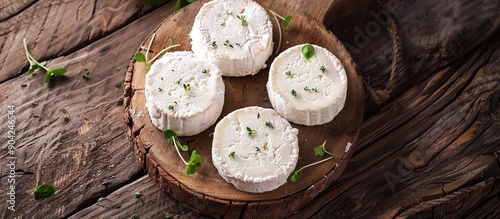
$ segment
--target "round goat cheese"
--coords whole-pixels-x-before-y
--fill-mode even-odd
[[[325,124],[331,121],[342,109],[345,103],[347,92],[347,78],[345,70],[339,59],[326,49],[316,45],[312,45],[314,49],[314,54],[307,61],[302,52],[302,48],[307,44],[294,46],[286,50],[276,57],[271,65],[267,85],[266,83],[269,99],[274,109],[281,115],[289,121],[295,123],[309,126]]]
[[[253,106],[236,110],[230,113],[218,122],[215,128],[212,150],[212,161],[221,176],[228,182],[232,184],[238,189],[246,192],[259,193],[273,190],[286,183],[288,177],[296,167],[299,149],[298,144],[298,130],[292,127],[288,121],[283,118],[274,110]]]
[[[272,24],[264,8],[254,1],[248,0],[234,0],[230,1],[222,0],[213,0],[204,4],[196,16],[190,35],[192,42],[192,51],[197,55],[207,59],[216,65],[221,71],[223,76],[239,76],[254,75],[261,69],[266,67],[265,63],[271,54],[273,49],[272,34]]]
[[[205,130],[216,122],[222,111],[224,100],[224,84],[219,69],[214,65],[206,60],[198,57],[189,51],[167,53],[151,65],[150,71],[146,75],[145,93],[146,99],[146,105],[151,119],[154,126],[161,130],[170,129],[174,131],[180,136],[186,136],[195,135]]]

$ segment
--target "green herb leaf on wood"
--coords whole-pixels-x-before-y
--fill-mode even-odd
[[[56,191],[54,187],[52,185],[44,183],[36,187],[33,193],[34,197],[35,200],[41,198],[48,198],[54,195]]]

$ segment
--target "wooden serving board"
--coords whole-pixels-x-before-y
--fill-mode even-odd
[[[362,83],[352,59],[338,39],[330,32],[325,29],[322,23],[329,11],[335,7],[333,0],[321,1],[313,1],[257,0],[265,9],[272,10],[281,15],[293,15],[293,21],[290,29],[284,30],[280,52],[294,45],[305,43],[312,43],[326,48],[336,55],[344,65],[348,76],[348,92],[345,107],[333,121],[325,125],[309,127],[293,124],[299,131],[300,157],[297,168],[323,159],[315,155],[312,149],[327,140],[327,150],[334,152],[338,157],[303,171],[301,179],[294,183],[288,182],[274,191],[256,194],[239,191],[220,177],[211,160],[212,133],[215,125],[195,136],[179,138],[181,142],[189,145],[190,152],[182,154],[188,159],[191,151],[196,149],[203,159],[203,163],[194,175],[188,176],[185,172],[185,166],[178,156],[174,147],[163,137],[162,132],[153,126],[146,109],[144,92],[146,69],[144,64],[131,61],[125,80],[125,116],[129,139],[139,162],[157,184],[174,198],[202,213],[217,217],[243,217],[247,218],[262,217],[286,217],[299,210],[339,177],[350,158],[360,130],[363,117],[364,92]],[[222,114],[219,119],[237,109],[248,106],[257,106],[272,108],[268,98],[265,85],[267,81],[269,68],[276,55],[272,55],[267,62],[268,67],[254,76],[240,77],[224,77],[225,89],[225,102]],[[152,57],[169,45],[168,37],[173,37],[176,43],[182,44],[174,51],[191,50],[189,36],[195,16],[206,1],[197,1],[169,17],[154,30],[156,36],[152,44],[148,57]],[[273,22],[275,49],[278,43],[278,28],[274,18],[270,15]],[[140,47],[149,47],[153,32],[144,41]]]

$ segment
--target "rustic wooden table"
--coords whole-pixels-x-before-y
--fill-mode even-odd
[[[339,0],[324,23],[344,44],[351,54],[366,82],[366,96],[363,126],[352,157],[342,176],[306,206],[293,214],[297,218],[363,218],[382,217],[441,218],[445,217],[500,218],[500,2],[491,0],[471,1],[408,1],[388,0],[377,3],[366,0],[345,1]],[[0,125],[2,144],[0,158],[0,189],[2,196],[1,218],[174,218],[206,217],[172,199],[155,184],[139,165],[129,144],[124,123],[124,109],[119,103],[123,95],[123,83],[129,62],[138,46],[158,24],[173,13],[174,0],[154,9],[146,0],[61,1],[57,0],[5,0],[0,3]],[[39,61],[48,60],[48,67],[65,67],[69,70],[64,77],[56,78],[49,87],[44,82],[44,72],[39,70],[32,77],[25,74],[29,66],[23,48],[24,37],[32,54]],[[34,200],[32,192],[40,183],[52,183],[58,192],[51,198]],[[15,148],[8,148],[8,124],[15,115]],[[396,35],[388,28],[387,16],[389,12],[399,27]],[[393,48],[395,35],[400,38],[401,48]],[[399,61],[393,67],[395,51]],[[370,96],[370,88],[378,91]],[[133,197],[139,191],[140,198]],[[12,195],[15,201],[12,208]]]

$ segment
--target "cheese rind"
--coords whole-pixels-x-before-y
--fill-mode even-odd
[[[234,185],[237,189],[248,192],[256,193],[260,193],[273,190],[286,183],[288,177],[295,168],[297,163],[299,150],[298,143],[298,130],[292,127],[288,121],[283,118],[274,110],[253,106],[236,110],[230,113],[219,121],[215,128],[214,137],[212,147],[212,161],[221,176],[228,182]]]
[[[312,57],[307,61],[301,51],[304,44],[292,47],[286,50],[276,57],[271,65],[267,84],[266,85],[270,101],[274,109],[281,115],[288,120],[294,123],[310,126],[324,124],[330,122],[341,111],[344,106],[347,94],[347,76],[344,68],[339,59],[326,49],[317,45],[313,45],[315,51]]]
[[[214,0],[204,4],[196,16],[190,35],[192,42],[192,51],[197,55],[207,59],[219,67],[223,76],[238,76],[255,75],[261,69],[266,67],[265,63],[271,54],[273,49],[272,34],[272,24],[266,11],[256,2],[249,0],[234,0],[230,1],[220,0]]]
[[[189,51],[175,52],[167,53],[161,58],[154,62],[146,76],[145,92],[146,100],[146,105],[151,119],[154,126],[161,130],[168,129],[175,131],[177,135],[182,136],[196,135],[213,125],[221,114],[224,102],[224,84],[219,69],[214,65],[206,60],[199,58]]]

